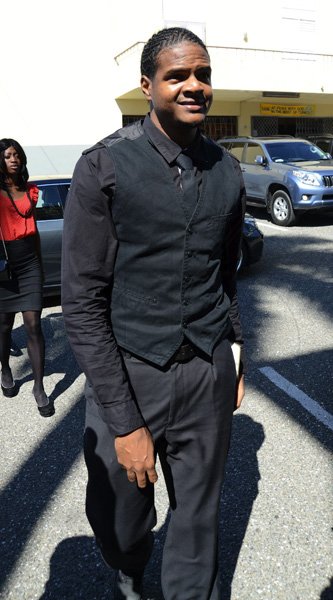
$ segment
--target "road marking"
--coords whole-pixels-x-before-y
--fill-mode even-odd
[[[261,221],[257,219],[255,219],[259,227],[263,227],[262,226],[273,229],[273,230],[288,234],[292,232],[293,231],[289,228],[280,226],[273,224],[268,223],[265,221]]]
[[[291,383],[271,367],[264,367],[259,369],[261,373],[262,373],[289,396],[301,404],[305,410],[306,410],[327,427],[333,430],[333,415],[324,409],[315,401],[308,396],[297,387]]]

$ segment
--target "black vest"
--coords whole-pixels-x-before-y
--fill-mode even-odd
[[[213,142],[204,139],[206,163],[203,173],[200,197],[192,214],[184,204],[182,194],[174,184],[170,167],[151,145],[140,124],[136,123],[101,141],[109,151],[115,166],[116,183],[112,206],[112,215],[118,240],[111,303],[111,316],[113,329],[118,345],[159,365],[165,365],[175,352],[185,336],[210,356],[217,341],[229,333],[231,326],[228,314],[230,302],[223,290],[220,271],[226,227],[234,212],[239,211],[240,193],[240,179],[236,176],[232,158]]]

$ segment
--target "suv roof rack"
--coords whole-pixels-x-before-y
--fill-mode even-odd
[[[245,135],[236,135],[232,136],[223,136],[216,141],[234,139],[260,139],[258,140],[265,139],[271,139],[290,138],[295,139],[295,136],[291,135],[269,135],[265,136],[265,135],[256,136],[252,135],[253,136]]]
[[[295,138],[295,136],[291,135],[270,135],[266,136],[252,136],[253,138],[255,137],[259,139],[272,139],[289,138]]]
[[[331,138],[333,137],[333,133],[319,133],[315,134],[308,134],[307,133],[306,138],[321,138],[325,137],[327,138]]]

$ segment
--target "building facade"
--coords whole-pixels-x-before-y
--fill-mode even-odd
[[[198,0],[125,0],[121,2],[110,0],[59,0],[55,3],[38,0],[18,0],[2,6],[2,36],[5,64],[0,76],[0,137],[15,137],[27,148],[65,148],[68,156],[76,157],[76,149],[88,146],[124,124],[145,114],[148,108],[140,89],[140,56],[145,41],[162,27],[178,25],[190,28],[205,41],[211,57],[213,73],[214,101],[205,126],[207,132],[215,139],[225,135],[264,135],[285,134],[302,136],[312,133],[333,131],[333,42],[331,31],[333,9],[330,0],[280,0],[267,4],[239,0],[235,3],[223,3],[219,0],[207,0],[203,3]],[[67,161],[69,171],[72,167],[72,159]]]
[[[184,25],[200,35],[206,43],[212,60],[214,95],[214,102],[205,125],[207,133],[215,139],[227,135],[295,135],[300,136],[320,132],[333,132],[333,81],[330,75],[333,64],[333,42],[330,38],[329,25],[333,10],[329,2],[323,0],[315,5],[311,0],[280,0],[265,6],[242,1],[226,7],[221,2],[209,0],[204,3],[165,0],[160,5],[160,13],[156,10],[150,33],[163,26]],[[139,59],[143,44],[136,31],[128,31],[120,44],[115,59],[118,71],[116,101],[121,110],[125,124],[135,115],[143,114],[146,109],[141,98],[137,82]]]

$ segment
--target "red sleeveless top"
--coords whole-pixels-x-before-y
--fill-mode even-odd
[[[0,223],[3,236],[5,241],[11,241],[35,234],[37,230],[35,219],[32,213],[27,219],[18,214],[4,190],[0,189]],[[27,192],[19,199],[15,200],[15,204],[20,212],[23,214],[29,213],[31,206]],[[36,185],[32,184],[28,184],[28,188],[31,200],[34,206],[37,204],[39,191]]]

